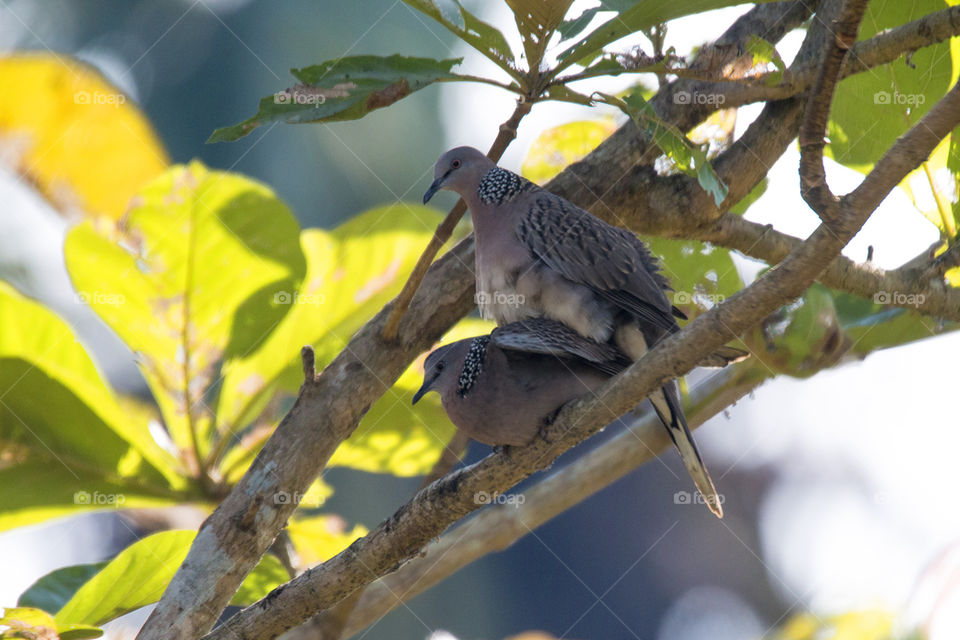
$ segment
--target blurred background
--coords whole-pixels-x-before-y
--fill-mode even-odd
[[[368,639],[421,638],[440,628],[462,639],[500,638],[533,628],[567,638],[610,638],[743,640],[762,637],[803,611],[818,619],[860,611],[895,617],[897,629],[923,625],[933,640],[960,638],[960,516],[953,484],[960,433],[956,409],[958,334],[948,334],[879,353],[804,380],[777,378],[698,430],[696,437],[725,501],[722,522],[701,505],[675,500],[691,483],[672,450],[533,532],[505,552],[490,555],[389,614],[361,636]],[[143,109],[175,163],[198,158],[211,167],[243,173],[271,186],[292,209],[303,226],[330,228],[372,205],[421,200],[438,154],[461,143],[487,148],[513,107],[509,96],[489,86],[460,84],[432,86],[354,123],[264,126],[237,143],[206,145],[211,131],[251,116],[259,98],[294,84],[287,70],[347,55],[400,53],[441,58],[466,56],[466,70],[496,74],[493,65],[400,1],[335,2],[222,0],[140,1],[6,0],[0,4],[0,50],[51,50],[77,57],[96,67]],[[146,394],[131,355],[89,308],[77,304],[63,263],[62,242],[69,222],[0,167],[0,277],[57,311],[75,327],[117,389]],[[124,521],[102,512],[0,534],[0,604],[11,604],[37,577],[61,565],[100,561],[131,542],[135,534]],[[861,261],[872,244],[877,265],[894,268],[924,250],[938,235],[903,194],[889,197],[845,253]],[[408,499],[420,481],[335,468],[325,479],[338,489],[328,507],[351,522],[374,526]],[[803,237],[818,221],[797,195],[797,152],[792,148],[771,171],[767,192],[750,210],[748,218]],[[516,171],[540,132],[561,123],[598,116],[596,108],[537,105],[501,163]],[[748,7],[742,6],[672,23],[666,42],[683,54],[716,37]],[[504,3],[472,1],[463,4],[510,35],[516,31]],[[828,168],[834,191],[845,192],[860,176],[832,162]],[[144,612],[108,626],[113,637],[131,637]],[[789,64],[804,34],[796,31],[777,47]],[[745,107],[737,113],[737,135],[756,117],[760,107]],[[555,470],[610,436],[612,429],[562,458]],[[737,256],[740,274],[750,279],[763,266]],[[622,90],[628,79],[591,83],[593,90]],[[468,462],[489,452],[473,443]],[[693,387],[707,374],[697,373],[687,381]]]

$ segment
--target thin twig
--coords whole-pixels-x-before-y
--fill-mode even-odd
[[[437,228],[428,245],[423,252],[400,293],[394,301],[392,308],[384,326],[382,336],[385,341],[391,342],[396,339],[401,319],[406,312],[412,299],[439,250],[450,238],[455,227],[467,209],[463,200],[459,200]],[[498,162],[509,145],[516,137],[519,124],[525,115],[529,113],[532,105],[527,100],[519,99],[511,117],[500,126],[499,132],[487,155],[493,162]]]
[[[799,133],[801,190],[801,196],[820,216],[824,222],[833,221],[839,214],[839,200],[827,186],[823,156],[826,143],[825,136],[832,100],[845,57],[856,41],[859,26],[869,0],[849,0],[830,30],[833,36],[827,43],[827,52],[807,101],[805,117]]]

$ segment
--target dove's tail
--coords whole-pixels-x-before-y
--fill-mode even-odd
[[[679,452],[682,460],[696,487],[702,495],[708,507],[719,519],[723,514],[719,496],[694,442],[681,407],[676,381],[671,381],[649,396],[653,406]]]

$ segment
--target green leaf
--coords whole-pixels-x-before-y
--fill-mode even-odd
[[[291,577],[280,561],[276,556],[268,554],[262,557],[254,569],[243,582],[229,604],[236,606],[246,606],[260,600],[280,585],[288,581]]]
[[[0,388],[5,389],[0,407],[0,442],[21,447],[53,461],[58,458],[69,467],[74,463],[97,467],[124,476],[139,475],[147,481],[162,484],[176,480],[172,459],[162,451],[149,434],[146,424],[131,420],[120,410],[114,395],[67,324],[45,307],[21,295],[6,283],[0,282]]]
[[[828,132],[830,142],[826,150],[837,162],[866,173],[900,135],[921,118],[950,87],[951,69],[950,43],[945,42],[918,50],[889,64],[849,77],[839,84],[832,104]],[[868,6],[859,31],[860,40],[868,39],[881,31],[901,25],[947,7],[943,0],[916,0],[909,2],[872,2]]]
[[[555,31],[561,23],[573,0],[552,0],[548,3],[541,0],[505,0],[514,14],[515,21],[524,49],[528,69],[539,69],[545,52]]]
[[[175,492],[159,484],[151,485],[136,477],[124,478],[111,474],[109,470],[94,467],[86,468],[74,463],[69,467],[53,458],[46,459],[38,454],[34,460],[27,460],[0,470],[0,531],[88,511],[150,507],[166,507],[192,499],[200,499],[199,490]]]
[[[661,259],[661,268],[674,290],[668,293],[672,303],[686,313],[691,319],[741,290],[744,284],[727,249],[696,241],[657,237],[643,237],[653,253]]]
[[[464,8],[458,0],[402,0],[408,5],[422,12],[438,22],[470,46],[490,59],[515,79],[520,80],[521,76],[517,71],[512,50],[501,32],[496,28],[481,20]]]
[[[808,377],[837,363],[848,351],[852,343],[839,324],[833,298],[829,289],[815,283],[797,300],[780,308],[765,319],[760,327],[747,334],[744,338],[750,349],[768,368],[778,373],[801,378]]]
[[[584,10],[580,15],[575,18],[562,22],[556,29],[561,36],[560,42],[565,41],[577,36],[586,28],[596,15],[602,8],[598,6]]]
[[[239,175],[209,170],[195,161],[188,166],[176,166],[145,187],[120,225],[84,223],[71,230],[66,239],[66,264],[76,288],[88,300],[104,321],[138,354],[140,367],[160,408],[165,423],[180,451],[192,453],[194,437],[202,455],[211,442],[214,416],[206,404],[222,362],[225,368],[258,347],[288,308],[273,303],[280,292],[290,291],[305,273],[305,259],[299,247],[299,225],[290,211],[268,188]],[[227,431],[233,428],[228,416],[219,418],[218,430]]]
[[[960,44],[954,39],[921,49],[891,63],[844,80],[838,87],[831,110],[828,132],[830,142],[825,152],[842,164],[866,173],[897,138],[922,117],[956,81],[960,71]],[[960,135],[959,128],[948,139],[941,142],[930,156],[900,184],[917,209],[942,231],[943,238],[953,237],[959,229],[956,197],[958,160],[955,141]],[[886,2],[869,4],[860,29],[860,38],[865,39],[885,30],[945,8],[954,3],[941,0],[919,0],[908,3]]]
[[[164,531],[139,540],[122,551],[95,575],[79,588],[54,617],[58,624],[72,623],[99,625],[139,608],[157,602],[162,595],[177,569],[184,560],[196,534],[196,531]],[[231,604],[247,604],[260,598],[289,578],[275,558],[266,555],[249,575],[234,598]]]
[[[894,292],[881,291],[874,295],[874,300],[869,300],[834,290],[829,290],[832,295],[838,322],[851,340],[853,353],[862,356],[877,350],[905,344],[930,337],[943,331],[954,330],[958,327],[953,323],[935,323],[922,313],[889,305],[893,297],[898,295],[898,301],[906,303],[916,299],[916,293],[913,298]]]
[[[107,565],[106,561],[98,563],[75,565],[57,569],[43,576],[36,581],[21,594],[17,603],[17,607],[33,607],[41,609],[52,614],[60,610],[66,602],[70,600],[78,589]]]
[[[615,16],[605,22],[565,51],[559,56],[560,64],[553,70],[553,75],[573,64],[580,63],[585,59],[596,56],[603,47],[628,35],[680,17],[734,5],[742,4],[742,0],[688,0],[681,2],[674,0],[639,0],[624,8]],[[614,8],[623,7],[626,3],[618,3]],[[604,2],[605,7],[611,3]]]
[[[577,92],[564,85],[552,85],[545,93],[548,99],[553,100],[567,102],[589,106],[593,106],[594,102],[591,97]]]
[[[123,411],[114,395],[68,326],[45,307],[24,297],[8,285],[0,281],[0,388],[6,389],[0,404],[0,442],[5,452],[5,462],[0,469],[0,531],[84,510],[167,504],[182,497],[188,485],[177,473],[177,462],[151,439],[146,420]]]
[[[230,422],[242,426],[253,420],[278,387],[288,391],[295,391],[302,381],[299,355],[302,345],[314,345],[317,367],[323,367],[344,347],[351,336],[374,314],[399,291],[441,218],[437,211],[423,206],[403,203],[369,210],[330,232],[317,229],[303,230],[300,241],[308,262],[306,275],[299,289],[281,292],[276,301],[290,309],[260,346],[224,368],[224,379],[218,405],[218,415],[230,416]]]
[[[594,59],[582,61],[586,69],[579,75],[598,76],[616,76],[626,73],[645,73],[668,74],[676,70],[668,65],[667,59],[656,61],[641,60],[628,56],[613,54],[603,54]],[[560,78],[558,82],[568,81],[570,76],[565,76]]]
[[[956,205],[952,200],[957,181],[957,174],[950,166],[954,138],[960,133],[958,129],[942,140],[929,155],[918,167],[909,173],[899,186],[910,199],[916,209],[942,232],[942,237],[947,238],[952,237],[956,228],[953,218],[952,212]]]
[[[701,187],[714,198],[715,203],[719,207],[727,195],[728,189],[713,169],[706,156],[706,152],[691,143],[683,133],[660,119],[646,100],[636,91],[623,99],[607,94],[596,92],[605,102],[619,108],[630,117],[641,131],[670,159],[678,169],[687,175],[696,177]]]
[[[361,118],[371,111],[388,106],[414,92],[439,80],[451,80],[460,77],[451,72],[452,67],[460,63],[462,59],[437,60],[394,55],[389,57],[371,56],[356,56],[327,61],[317,65],[291,71],[300,84],[261,99],[257,114],[239,124],[218,129],[209,137],[208,142],[234,141],[248,134],[256,127],[275,122],[297,123],[342,121]]]
[[[57,624],[52,616],[46,612],[36,608],[26,607],[0,609],[0,638],[48,639],[73,640],[84,640],[101,637],[104,631],[94,626],[75,624]]]
[[[739,201],[730,207],[729,211],[734,214],[739,215],[744,215],[750,206],[760,198],[766,192],[768,184],[768,178],[764,177],[748,194]]]
[[[756,35],[752,35],[747,45],[747,50],[753,55],[753,63],[755,66],[759,64],[773,64],[777,70],[775,73],[770,74],[766,84],[774,86],[780,83],[786,70],[786,65],[773,44],[766,40]]]
[[[950,202],[950,216],[943,216],[942,228],[948,238],[959,240],[958,233],[960,233],[960,198],[953,194],[960,194],[960,126],[950,134],[946,164],[946,168],[951,178],[952,195],[944,199]]]

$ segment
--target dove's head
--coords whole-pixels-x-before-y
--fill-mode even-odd
[[[457,147],[446,152],[440,157],[435,166],[434,173],[434,180],[425,194],[423,200],[425,204],[430,200],[437,191],[446,189],[455,192],[462,197],[468,192],[476,190],[480,181],[496,164],[480,151],[471,147]]]
[[[473,339],[466,339],[442,346],[430,353],[427,357],[424,364],[424,381],[421,387],[412,400],[414,404],[430,391],[437,391],[442,398],[450,398],[457,390],[465,361],[470,351]]]

